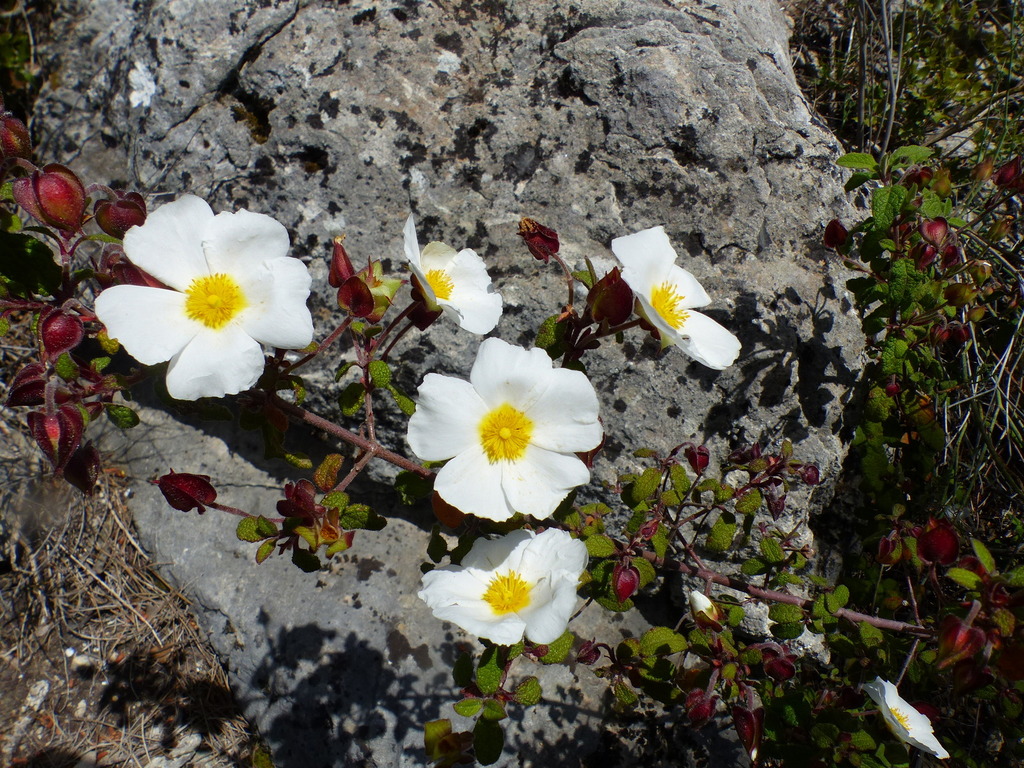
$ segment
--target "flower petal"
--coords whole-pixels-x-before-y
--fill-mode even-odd
[[[313,332],[312,318],[306,304],[310,291],[311,277],[305,265],[297,259],[284,257],[269,260],[254,266],[238,279],[249,303],[239,319],[240,324],[247,334],[263,344],[284,349],[301,349],[311,343]]]
[[[683,297],[680,306],[686,308],[697,308],[705,306],[711,303],[711,299],[702,286],[690,272],[674,264],[668,270],[665,281],[671,283],[678,294]]]
[[[191,195],[184,195],[174,201],[166,204],[149,214],[143,225],[132,227],[124,236],[123,247],[130,261],[170,287],[184,292],[196,277],[210,274],[202,243],[204,232],[215,217],[206,201]]]
[[[642,280],[644,293],[655,281],[663,279],[669,267],[677,262],[677,255],[663,226],[657,226],[634,234],[613,239],[611,245],[612,251],[624,267],[623,278],[628,270]],[[641,290],[640,286],[634,286],[630,283],[635,291]]]
[[[681,326],[677,329],[659,327],[659,331],[695,360],[712,369],[722,370],[735,362],[741,348],[738,338],[711,318],[699,312],[689,311]]]
[[[95,300],[95,314],[106,327],[109,336],[117,339],[132,356],[143,364],[151,365],[169,360],[186,347],[203,326],[188,318],[185,313],[185,295],[177,291],[143,286],[121,285],[106,289]]]
[[[601,443],[603,429],[598,419],[599,403],[593,386],[582,372],[569,369],[555,369],[551,372],[552,385],[542,392],[525,413],[535,426],[530,442],[538,447],[563,453],[583,452],[591,450]]]
[[[406,261],[413,267],[418,276],[422,276],[421,274],[420,253],[415,225],[414,215],[410,215],[408,218],[404,228],[404,249]]]
[[[453,288],[449,299],[437,301],[443,309],[454,315],[453,319],[464,329],[473,333],[484,334],[490,332],[496,325],[502,313],[502,297],[494,289],[482,259],[472,249],[464,249],[453,257],[447,267],[447,272],[453,283]]]
[[[518,529],[506,535],[494,538],[481,538],[476,540],[470,550],[462,559],[462,567],[490,570],[511,570],[520,571],[524,554],[536,537],[535,532],[524,529]],[[523,575],[529,582],[536,578],[531,575]]]
[[[426,375],[418,391],[417,408],[408,423],[407,439],[414,453],[421,459],[427,461],[438,461],[448,459],[464,451],[472,449],[481,450],[479,431],[480,422],[488,410],[469,382],[457,378],[431,373]]]
[[[433,488],[444,501],[465,513],[499,522],[511,518],[516,511],[502,492],[502,464],[491,464],[479,445],[461,452],[438,471]]]
[[[470,374],[470,380],[483,402],[491,409],[506,403],[525,413],[551,384],[553,369],[550,357],[543,350],[535,348],[530,350],[515,346],[497,338],[489,338],[482,342]]]
[[[573,574],[572,581],[574,585],[587,564],[589,557],[585,544],[581,541],[572,537],[568,532],[555,528],[549,528],[530,540],[523,549],[518,564],[509,566],[521,573],[524,579],[531,582],[538,581],[541,577],[554,572],[563,571]]]
[[[588,482],[590,478],[590,472],[586,465],[575,456],[550,451],[529,444],[522,459],[516,462],[498,462],[501,469],[501,487],[512,509],[539,519],[545,519],[554,511],[571,489]]]
[[[235,394],[252,386],[264,370],[264,359],[261,346],[236,325],[229,325],[223,329],[215,330],[203,328],[181,352],[171,359],[166,378],[168,394],[177,399],[186,400]]]
[[[536,585],[531,592],[531,604],[518,612],[519,617],[525,621],[526,626],[525,633],[528,639],[535,643],[546,644],[553,642],[565,632],[568,622],[578,603],[577,589],[578,573],[574,578],[563,572],[552,574]]]
[[[226,273],[239,279],[262,263],[287,256],[290,244],[289,237],[286,229],[281,223],[269,216],[242,209],[236,212],[220,212],[208,225],[201,240],[211,274]]]

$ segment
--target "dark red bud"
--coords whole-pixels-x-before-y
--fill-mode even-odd
[[[708,696],[704,690],[700,689],[694,689],[688,695],[685,704],[688,717],[692,725],[698,728],[707,723],[709,719],[713,716],[718,698],[717,696]]]
[[[978,628],[970,626],[957,616],[949,615],[944,618],[939,630],[938,641],[938,668],[942,669],[974,656],[985,644],[986,640],[984,632]]]
[[[1004,187],[1012,185],[1021,176],[1021,159],[1019,155],[1000,167],[994,174],[993,181],[997,186]]]
[[[955,560],[959,552],[959,539],[952,525],[946,520],[935,520],[934,518],[929,520],[926,528],[917,539],[917,549],[918,555],[925,563],[937,563],[943,565],[949,565]]]
[[[345,280],[338,289],[337,299],[339,307],[354,317],[365,318],[373,314],[375,306],[374,298],[368,285],[359,275],[354,275]]]
[[[902,390],[901,385],[895,381],[891,381],[887,383],[884,389],[885,393],[888,397],[894,397],[899,394]]]
[[[823,242],[826,247],[833,250],[838,250],[846,244],[849,235],[848,231],[841,223],[838,219],[833,219],[826,227],[823,238]]]
[[[553,230],[540,224],[532,219],[523,217],[520,221],[518,233],[522,238],[533,256],[544,263],[548,263],[552,255],[557,254],[559,249],[559,241],[557,233]]]
[[[763,706],[752,710],[739,706],[734,706],[732,710],[733,720],[739,738],[751,760],[756,764],[757,758],[763,735],[765,712]]]
[[[45,386],[46,382],[44,376],[47,367],[42,363],[30,363],[18,371],[12,379],[6,403],[9,406],[33,406],[42,405],[45,400]]]
[[[619,602],[623,602],[630,598],[638,589],[640,580],[640,572],[631,564],[618,563],[613,570],[612,579],[614,592]]]
[[[84,429],[84,418],[80,410],[73,405],[59,407],[54,413],[48,415],[39,411],[29,413],[27,419],[30,432],[43,452],[50,461],[55,473],[59,475],[79,445]]]
[[[942,245],[948,234],[948,223],[945,219],[940,217],[935,219],[922,221],[919,226],[919,231],[924,241],[937,247]]]
[[[932,264],[938,256],[938,249],[933,245],[925,243],[918,243],[911,249],[911,255],[918,269],[923,270]]]
[[[710,453],[706,446],[691,446],[684,448],[684,455],[691,467],[698,475],[703,473],[708,467],[710,460]]]
[[[788,654],[768,658],[766,655],[763,661],[763,667],[766,674],[773,679],[780,682],[790,679],[795,676],[796,671],[795,656]]]
[[[639,529],[638,534],[639,537],[645,540],[650,540],[658,532],[659,522],[657,519],[652,519],[646,523]]]
[[[128,193],[120,199],[114,201],[106,200],[99,200],[94,207],[94,213],[97,224],[103,232],[115,238],[122,239],[127,231],[134,226],[140,226],[145,222],[147,213],[145,204],[141,196],[136,193]]]
[[[64,231],[74,231],[80,227],[85,211],[86,194],[82,183],[70,169],[58,164],[50,164],[26,177],[15,180],[12,185],[12,193],[17,203],[42,223]]]
[[[893,565],[901,560],[904,552],[902,538],[896,530],[879,540],[878,550],[876,556],[879,563],[886,565]]]
[[[786,501],[786,495],[776,496],[769,494],[766,497],[766,502],[768,509],[774,520],[777,520],[785,509]]]
[[[186,512],[196,508],[200,515],[205,512],[206,506],[214,502],[218,493],[209,481],[209,476],[186,473],[175,473],[172,469],[170,473],[159,478],[156,483],[169,504],[175,509]]]
[[[65,466],[63,475],[66,481],[88,495],[93,493],[101,468],[99,451],[90,443],[86,443],[75,451]]]
[[[598,322],[606,321],[613,326],[625,322],[632,312],[634,303],[633,293],[627,283],[622,279],[619,268],[615,267],[595,284],[587,296],[587,302],[590,307],[592,317]]]
[[[21,120],[8,113],[0,116],[0,157],[6,158],[15,157],[30,159],[32,154],[32,147],[30,137],[26,126]]]
[[[1001,673],[1011,681],[1018,681],[1024,679],[1024,646],[1019,642],[1007,643],[1002,650],[997,661],[997,666]]]
[[[960,263],[961,259],[960,250],[956,246],[951,244],[942,249],[942,257],[940,265],[943,269],[948,269]]]
[[[409,319],[418,330],[423,331],[430,327],[442,314],[441,310],[430,310],[423,301],[418,301],[409,315]],[[416,296],[415,290],[413,294],[414,300]]]
[[[818,467],[811,465],[806,465],[801,468],[800,473],[801,478],[805,484],[813,486],[819,484],[820,480],[820,475]]]
[[[585,641],[580,648],[577,654],[577,662],[586,665],[593,665],[600,659],[601,651],[595,641]]]
[[[66,314],[60,311],[53,311],[40,322],[39,330],[41,339],[47,354],[52,358],[58,357],[64,352],[72,350],[78,346],[84,337],[84,328],[80,319],[75,315]]]
[[[339,236],[334,238],[333,243],[333,249],[330,264],[328,280],[330,285],[335,288],[339,288],[356,273],[348,255],[346,250],[343,245],[343,237]]]

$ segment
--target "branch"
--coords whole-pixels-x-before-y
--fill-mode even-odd
[[[654,552],[644,552],[643,557],[656,566],[677,570],[681,573],[693,576],[706,581],[723,585],[757,598],[770,601],[795,605],[808,611],[813,605],[813,600],[777,591],[758,587],[736,578],[703,568],[696,567],[670,558],[659,558]],[[929,628],[905,622],[883,618],[845,608],[835,611],[835,616],[847,619],[852,622],[865,622],[873,626],[891,631],[904,633],[923,638],[934,638],[934,631]]]

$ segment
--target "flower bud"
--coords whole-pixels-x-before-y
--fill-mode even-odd
[[[589,640],[583,643],[577,653],[576,662],[586,665],[594,665],[600,658],[601,653],[600,649],[595,641]]]
[[[559,241],[557,233],[553,230],[540,224],[532,219],[523,217],[520,222],[518,233],[523,239],[531,254],[538,260],[548,263],[552,255],[557,254],[559,249]]]
[[[705,471],[709,465],[710,459],[710,453],[706,446],[701,445],[697,446],[689,445],[684,450],[684,455],[693,470],[699,475]]]
[[[943,620],[938,633],[938,668],[942,669],[972,657],[985,645],[985,634],[981,629],[970,626],[957,616],[947,615]]]
[[[879,541],[876,558],[880,564],[887,565],[892,565],[898,562],[903,558],[904,550],[902,539],[898,531],[893,531]]]
[[[741,742],[752,762],[756,764],[757,758],[763,735],[765,712],[763,706],[752,710],[738,705],[732,708],[733,722]]]
[[[83,185],[76,175],[67,167],[57,164],[49,164],[41,170],[34,171],[28,176],[15,180],[12,185],[12,195],[17,203],[43,224],[65,231],[74,231],[80,227],[85,213],[86,194]]]
[[[948,286],[944,292],[944,296],[947,302],[956,307],[962,307],[972,302],[977,296],[977,290],[970,286],[964,283],[955,283]]]
[[[938,255],[938,249],[933,245],[923,242],[915,244],[912,248],[910,255],[914,259],[916,267],[920,270],[924,270],[934,262]]]
[[[40,362],[27,364],[17,372],[11,382],[6,403],[7,407],[20,406],[37,406],[45,403],[46,365]]]
[[[946,219],[940,217],[935,219],[922,221],[919,226],[919,231],[924,241],[937,247],[942,245],[947,236],[949,227]]]
[[[1002,187],[1010,186],[1016,182],[1021,174],[1021,159],[1018,155],[1000,167],[994,174],[993,181],[997,186]]]
[[[972,171],[971,175],[973,180],[980,182],[986,181],[992,177],[994,170],[994,161],[990,158],[984,158]]]
[[[987,233],[987,237],[992,243],[997,243],[1005,237],[1011,229],[1012,221],[1009,217],[1005,217],[994,222],[989,229]]]
[[[931,517],[925,529],[917,538],[917,549],[918,555],[925,563],[937,563],[943,565],[950,565],[956,558],[959,551],[959,539],[952,525],[946,520],[936,520]]]
[[[98,200],[94,207],[94,214],[96,222],[103,232],[115,238],[122,239],[127,231],[134,226],[140,226],[145,222],[147,214],[145,203],[140,194],[132,192],[123,194],[116,200]]]
[[[701,727],[708,722],[714,713],[718,699],[718,695],[710,696],[702,689],[694,689],[687,695],[685,706],[691,725],[696,728]]]
[[[172,508],[185,512],[195,509],[202,515],[205,511],[207,505],[215,501],[218,493],[209,481],[210,476],[186,473],[177,473],[173,471],[157,479],[157,485],[167,501]]]
[[[32,154],[32,147],[30,138],[27,128],[23,122],[9,113],[0,115],[0,157],[6,158],[15,157],[30,159]]]
[[[365,318],[373,314],[375,306],[374,298],[368,285],[359,275],[354,275],[344,280],[338,288],[337,301],[340,308],[353,317],[360,318]]]
[[[74,405],[64,405],[51,414],[38,411],[29,413],[27,419],[30,432],[43,452],[50,461],[55,473],[60,474],[80,443],[85,424],[82,412]]]
[[[826,227],[823,239],[823,243],[828,249],[837,250],[841,248],[846,244],[848,237],[848,231],[841,223],[838,219],[833,219]]]
[[[100,455],[96,448],[90,443],[86,443],[75,451],[65,466],[63,475],[66,481],[88,495],[93,494],[100,469]]]
[[[606,320],[610,325],[617,325],[624,322],[632,313],[634,302],[633,292],[625,281],[621,277],[619,268],[615,267],[598,281],[588,293],[587,302],[590,308],[592,317],[599,323]]]
[[[52,358],[58,357],[63,353],[75,349],[81,342],[84,337],[84,327],[79,317],[59,311],[53,311],[44,317],[39,325],[39,331],[42,342],[48,356]]]
[[[800,476],[802,480],[806,485],[814,486],[820,483],[820,475],[818,467],[814,465],[804,465],[800,470]]]
[[[951,244],[942,249],[942,258],[940,263],[941,269],[948,269],[960,263],[961,259],[960,250],[954,245]]]
[[[338,236],[333,239],[333,248],[329,271],[328,282],[333,288],[338,288],[355,274],[355,270],[343,245],[344,237]]]
[[[968,310],[966,317],[969,322],[974,323],[979,323],[984,319],[988,311],[985,306],[976,306]]]
[[[766,644],[761,647],[763,669],[767,675],[778,682],[788,680],[795,676],[797,655],[791,653],[783,646],[772,644]]]
[[[896,380],[890,380],[886,385],[884,389],[885,393],[889,397],[894,397],[899,394],[902,390],[901,386]]]
[[[940,198],[945,199],[951,194],[952,190],[951,178],[949,169],[945,168],[940,168],[935,171],[933,179],[931,181],[931,188]]]
[[[722,628],[721,620],[722,614],[716,604],[702,592],[692,589],[689,594],[689,602],[692,616],[698,625],[703,628],[710,628],[720,632]]]
[[[640,579],[640,574],[637,568],[630,563],[625,563],[620,562],[614,566],[612,576],[612,581],[613,589],[617,599],[621,603],[632,597],[639,587]]]
[[[993,273],[993,268],[991,263],[987,261],[975,261],[969,266],[968,271],[977,286],[981,286],[990,279]]]

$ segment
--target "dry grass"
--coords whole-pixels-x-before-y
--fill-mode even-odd
[[[187,599],[160,579],[135,537],[126,503],[130,485],[114,470],[103,475],[92,497],[86,498],[57,480],[47,479],[36,448],[21,431],[18,413],[0,410],[0,650],[0,766],[221,766],[250,764],[256,743],[252,731],[240,714],[227,686],[225,674],[190,612]],[[7,343],[0,351],[0,372],[15,371],[22,350]]]

